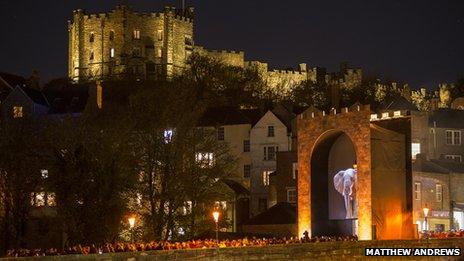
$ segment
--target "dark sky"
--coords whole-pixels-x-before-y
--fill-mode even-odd
[[[281,68],[294,67],[301,62],[306,62],[311,66],[322,66],[332,71],[337,69],[340,61],[346,60],[356,67],[361,67],[366,71],[380,74],[389,79],[408,82],[414,87],[425,85],[432,87],[440,82],[452,82],[458,77],[464,75],[464,1],[437,0],[433,1],[379,0],[329,0],[321,1],[299,0],[229,0],[191,0],[186,2],[196,7],[195,34],[196,44],[212,49],[226,49],[245,50],[246,58],[270,62],[270,66]],[[67,20],[71,18],[73,9],[84,8],[88,13],[109,11],[117,4],[128,4],[138,11],[161,10],[165,4],[176,4],[180,1],[153,0],[0,0],[0,70],[29,77],[32,69],[38,69],[44,81],[67,75]]]

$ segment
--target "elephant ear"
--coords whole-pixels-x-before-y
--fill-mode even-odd
[[[343,194],[344,190],[344,171],[340,171],[333,177],[334,185],[335,189],[341,194]]]

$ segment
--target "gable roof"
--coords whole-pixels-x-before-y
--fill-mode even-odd
[[[444,109],[439,109],[441,110],[436,110],[430,113],[429,116],[429,126],[433,128],[435,122],[437,127],[442,128],[452,128],[463,129],[464,127],[464,111],[462,110]]]
[[[49,107],[50,106],[47,99],[46,98],[42,92],[28,87],[19,87],[34,103]]]
[[[297,220],[296,206],[286,202],[280,202],[273,206],[267,210],[255,216],[244,223],[246,225],[255,225],[276,224],[295,224]]]
[[[386,110],[401,110],[414,111],[418,111],[417,107],[404,97],[402,96],[396,98],[391,102],[386,105],[387,106],[382,106],[383,108],[381,109]]]
[[[215,107],[209,108],[207,110],[200,119],[199,124],[201,126],[215,126],[228,125],[249,124],[253,125],[260,114],[259,110],[254,109],[248,110],[244,110],[233,107]]]

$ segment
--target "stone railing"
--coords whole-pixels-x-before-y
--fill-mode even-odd
[[[172,250],[120,253],[96,255],[75,255],[36,257],[13,258],[4,258],[0,260],[4,261],[11,260],[35,260],[39,261],[60,260],[80,260],[84,261],[91,260],[125,260],[129,261],[150,260],[332,260],[377,260],[381,259],[396,260],[463,260],[464,256],[456,257],[365,257],[365,248],[423,248],[427,247],[432,248],[436,248],[440,247],[445,248],[456,247],[464,249],[464,239],[457,239],[406,240],[376,241],[342,242],[344,241],[317,243],[294,244],[284,245],[272,245],[264,247],[251,247],[208,249]]]

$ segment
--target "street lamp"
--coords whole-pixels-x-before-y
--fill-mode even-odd
[[[423,209],[424,217],[425,221],[425,225],[426,237],[428,240],[428,224],[427,219],[429,211],[429,207],[428,209],[426,205]]]
[[[128,220],[129,225],[130,229],[131,237],[131,241],[133,244],[134,238],[134,234],[133,236],[135,224],[135,217],[131,216],[133,217],[129,217]]]
[[[213,216],[216,226],[216,242],[219,247],[218,234],[218,224],[219,216],[220,214],[218,210],[214,210],[216,211],[213,211]]]

